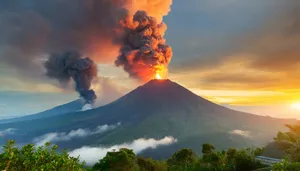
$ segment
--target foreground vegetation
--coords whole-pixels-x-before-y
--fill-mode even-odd
[[[46,143],[45,146],[36,148],[31,144],[26,145],[21,148],[15,147],[15,141],[10,141],[5,145],[3,147],[3,151],[0,155],[0,170],[11,171],[29,171],[33,170],[56,171],[105,171],[235,171],[249,171],[267,167],[255,159],[255,155],[261,155],[262,149],[258,148],[254,150],[246,149],[236,150],[238,149],[228,149],[227,151],[215,152],[214,147],[210,144],[203,144],[202,149],[203,155],[199,156],[190,149],[182,149],[176,152],[168,159],[164,161],[158,161],[150,158],[148,159],[138,156],[130,149],[121,149],[118,151],[108,152],[104,158],[91,167],[87,167],[84,162],[80,162],[78,158],[70,157],[66,151],[62,152],[56,152],[57,146],[55,145],[51,146],[50,143]],[[296,162],[290,162],[285,159],[282,163],[278,163],[274,165],[272,170],[277,171],[296,171],[300,169],[300,163]]]
[[[62,170],[71,171],[78,171],[83,170],[85,163],[80,163],[79,158],[70,157],[66,151],[60,153],[56,152],[57,147],[56,145],[50,146],[50,143],[46,143],[45,146],[35,148],[33,144],[29,144],[24,146],[20,149],[14,146],[16,141],[7,141],[9,142],[3,146],[2,151],[3,151],[0,155],[0,170],[11,171],[31,171],[35,170],[54,171]]]
[[[279,132],[274,140],[277,141],[277,142],[279,149],[283,150],[286,152],[288,159],[289,160],[293,162],[300,162],[300,123],[296,125],[287,125],[285,126],[289,128],[289,131],[287,132]]]
[[[11,171],[29,171],[33,170],[54,171],[138,171],[248,171],[257,170],[290,171],[296,171],[300,170],[300,125],[286,125],[290,130],[284,133],[280,132],[278,133],[276,138],[274,138],[278,144],[278,147],[285,151],[287,155],[286,159],[281,162],[276,164],[269,168],[258,161],[254,158],[264,153],[262,148],[252,149],[242,149],[238,150],[233,148],[226,151],[215,151],[215,147],[210,144],[202,144],[202,155],[200,156],[190,149],[182,149],[176,152],[166,160],[162,161],[154,160],[150,158],[145,158],[138,156],[130,149],[121,149],[117,151],[108,152],[104,158],[100,160],[92,167],[85,166],[85,162],[80,162],[79,158],[75,158],[68,155],[66,151],[60,152],[56,152],[57,146],[46,142],[45,146],[40,147],[36,147],[32,144],[25,145],[21,148],[15,147],[15,141],[8,141],[8,143],[2,147],[2,152],[0,155],[0,170]]]
[[[106,156],[92,167],[90,168],[84,165],[86,163],[81,163],[78,158],[70,157],[66,151],[62,152],[56,152],[57,146],[46,143],[45,146],[35,148],[33,144],[26,145],[21,148],[15,147],[15,141],[10,141],[5,145],[3,147],[3,151],[0,155],[0,170],[13,171],[46,170],[45,171],[57,170],[76,171],[81,171],[85,170],[90,171],[94,171],[98,170],[105,171],[180,171],[217,170],[224,171],[237,170],[246,171],[264,167],[265,166],[255,160],[254,156],[260,154],[262,150],[258,149],[252,151],[249,149],[238,150],[234,149],[230,149],[226,151],[216,152],[214,150],[214,146],[207,144],[203,144],[203,155],[199,156],[190,149],[182,149],[173,154],[170,158],[165,161],[157,161],[152,159],[148,159],[138,156],[130,149],[121,149],[118,151],[108,152]]]
[[[242,150],[230,149],[227,151],[218,152],[214,152],[214,147],[209,144],[203,144],[203,157],[198,156],[190,149],[182,149],[173,154],[168,160],[164,161],[157,161],[150,159],[146,159],[141,157],[137,157],[132,150],[126,149],[121,149],[117,152],[109,152],[104,158],[94,165],[93,169],[96,170],[110,171],[125,170],[156,171],[187,171],[210,170],[220,170],[224,171],[228,170],[238,170],[245,171],[260,168],[265,166],[255,160],[254,156],[251,155],[250,149]]]
[[[287,171],[296,171],[300,170],[300,121],[298,124],[292,125],[286,125],[286,127],[290,130],[286,132],[278,132],[277,136],[273,139],[277,142],[278,149],[284,150],[287,155],[285,160],[282,161],[284,162],[278,163],[273,166],[274,170]]]

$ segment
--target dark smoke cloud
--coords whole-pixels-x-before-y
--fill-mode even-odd
[[[157,72],[162,73],[166,69],[171,59],[172,55],[172,48],[166,44],[163,35],[166,30],[166,25],[163,23],[158,23],[156,19],[150,16],[144,11],[137,11],[133,17],[133,23],[137,23],[134,27],[129,25],[125,26],[124,35],[122,42],[122,46],[120,50],[120,54],[118,58],[115,62],[117,66],[123,66],[124,70],[128,72],[130,76],[146,80],[153,78]]]
[[[49,58],[45,63],[45,67],[47,70],[47,76],[51,78],[59,80],[63,85],[69,82],[71,77],[75,83],[75,89],[85,101],[86,104],[93,104],[96,98],[95,92],[89,88],[91,87],[92,80],[97,77],[97,67],[95,63],[89,58],[81,58],[81,55],[77,52],[68,52],[60,54],[52,54]]]
[[[256,32],[251,34],[246,38],[245,42],[251,43],[251,46],[244,49],[247,53],[252,55],[253,57],[251,60],[249,67],[261,70],[275,72],[285,72],[296,73],[300,65],[300,47],[299,49],[300,41],[300,1],[296,0],[286,0],[279,3],[276,9],[274,9],[274,13],[268,21]]]
[[[8,66],[13,70],[23,77],[37,79],[43,79],[43,73],[42,62],[49,53],[56,52],[64,52],[70,49],[74,49],[91,58],[96,62],[113,62],[118,56],[119,47],[123,45],[113,43],[113,40],[121,38],[114,32],[120,28],[120,21],[125,18],[130,18],[138,10],[143,10],[149,13],[149,15],[154,16],[161,22],[161,18],[168,13],[172,0],[141,0],[137,1],[129,0],[53,0],[49,1],[35,0],[13,0],[0,0],[0,31],[1,35],[0,42],[0,52],[1,66]]]
[[[227,54],[223,52],[216,56],[218,59],[214,60],[210,60],[210,63],[205,63],[205,67],[193,60],[194,65],[188,65],[184,71],[188,73],[194,73],[188,79],[185,74],[183,79],[190,80],[194,80],[198,78],[198,82],[191,85],[195,87],[200,87],[208,89],[230,89],[232,90],[241,89],[277,91],[288,91],[300,89],[300,33],[300,0],[271,0],[264,3],[272,7],[265,14],[262,19],[263,22],[254,29],[239,35],[234,42],[237,46],[227,49]]]

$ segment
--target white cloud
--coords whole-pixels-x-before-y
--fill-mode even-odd
[[[149,148],[155,149],[159,146],[164,145],[169,145],[174,143],[178,140],[172,137],[165,137],[165,138],[158,140],[152,138],[150,139],[145,139],[143,138],[137,139],[130,143],[125,143],[108,147],[94,147],[84,146],[78,149],[76,149],[70,152],[69,153],[70,156],[76,157],[80,156],[80,161],[85,161],[88,165],[92,165],[104,157],[105,157],[106,153],[115,150],[119,150],[120,148],[124,148],[131,149],[137,154]]]
[[[93,109],[93,106],[90,104],[86,104],[83,106],[81,111],[85,111]]]
[[[17,129],[13,128],[7,128],[7,129],[0,131],[0,136],[2,136],[14,134]]]
[[[70,131],[69,133],[61,132],[60,133],[58,132],[48,133],[36,138],[33,140],[34,142],[37,146],[41,146],[45,144],[47,142],[51,142],[66,141],[70,140],[73,138],[77,138],[84,137],[105,132],[109,130],[112,130],[119,126],[122,123],[117,123],[119,124],[111,125],[104,125],[96,127],[94,130],[86,129],[82,129],[82,128],[75,130]]]
[[[229,132],[231,134],[239,135],[247,138],[251,138],[252,137],[250,131],[237,130],[234,130]]]

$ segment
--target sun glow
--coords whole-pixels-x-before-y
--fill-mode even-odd
[[[300,110],[300,102],[295,103],[291,104],[291,107],[295,109]]]
[[[156,73],[156,79],[161,80],[162,78],[159,73]]]

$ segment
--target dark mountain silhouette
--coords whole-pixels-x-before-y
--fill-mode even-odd
[[[114,145],[132,141],[139,138],[162,138],[166,136],[172,136],[178,140],[176,144],[162,147],[156,150],[148,150],[144,152],[144,156],[151,156],[157,158],[162,158],[168,156],[176,150],[182,148],[193,148],[195,151],[200,152],[202,143],[211,143],[220,149],[225,149],[231,147],[247,147],[264,145],[271,140],[279,130],[285,130],[284,124],[296,122],[295,120],[279,119],[264,116],[260,116],[236,111],[220,106],[194,94],[190,91],[176,83],[169,80],[152,80],[146,84],[137,88],[131,92],[117,100],[107,105],[91,110],[83,112],[68,113],[45,118],[15,123],[1,124],[0,129],[11,128],[15,128],[19,130],[15,134],[10,137],[23,141],[31,141],[34,137],[51,132],[68,132],[80,128],[94,128],[100,125],[109,124],[115,124],[121,121],[121,126],[114,130],[106,133],[82,138],[75,141],[68,141],[58,143],[61,147],[71,149],[78,148],[84,145],[94,146],[105,145]]]
[[[277,142],[275,141],[273,141],[267,144],[265,149],[262,155],[266,157],[276,158],[280,159],[284,159],[286,156],[286,154],[284,150],[279,148],[279,146]]]

